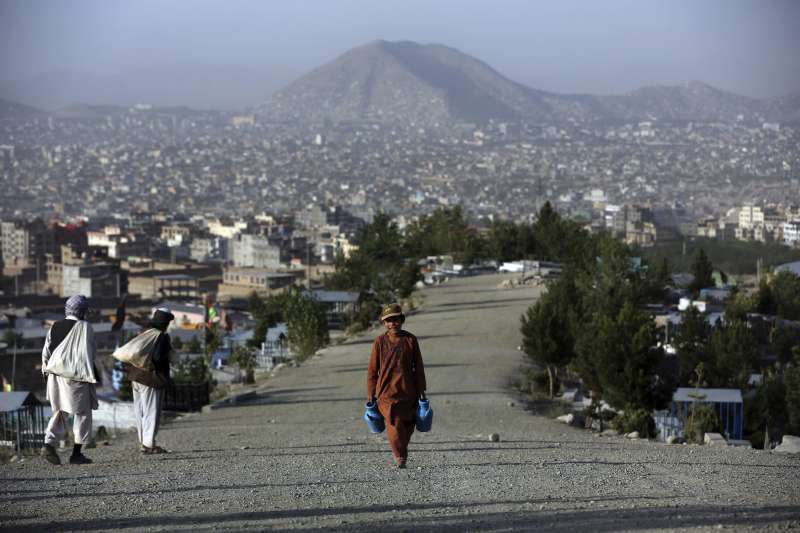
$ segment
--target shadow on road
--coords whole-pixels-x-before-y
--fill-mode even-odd
[[[599,532],[688,528],[707,526],[763,526],[800,519],[800,510],[795,506],[741,507],[732,510],[729,506],[691,505],[679,508],[652,506],[658,498],[643,496],[601,497],[603,496],[554,499],[509,500],[478,502],[392,504],[346,507],[266,510],[242,512],[175,515],[158,515],[80,520],[55,520],[48,523],[48,530],[94,531],[132,528],[138,530],[158,526],[162,528],[191,526],[192,531],[233,530],[247,526],[251,530],[270,526],[269,521],[307,519],[305,530],[330,529],[330,524],[312,524],[317,520],[351,517],[360,523],[347,525],[347,531],[368,532],[430,531],[438,533],[476,530],[537,529],[556,532],[595,531]],[[615,501],[631,505],[639,503],[650,505],[623,509],[594,509],[585,507]],[[35,530],[22,525],[5,522],[0,531]],[[496,505],[520,507],[512,511],[492,511]],[[556,510],[530,508],[539,505],[561,507]],[[412,516],[396,513],[418,513],[426,516]],[[562,510],[566,504],[568,512]]]

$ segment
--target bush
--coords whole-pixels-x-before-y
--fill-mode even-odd
[[[695,402],[691,407],[686,421],[684,427],[684,435],[688,442],[698,444],[703,444],[705,433],[719,431],[719,420],[717,412],[712,404]]]
[[[239,367],[239,368],[244,374],[244,383],[251,384],[255,382],[256,355],[254,350],[251,349],[244,346],[236,346],[231,357],[231,362]]]
[[[182,358],[173,368],[172,379],[176,382],[194,383],[206,381],[209,381],[211,376],[208,364],[204,357],[195,357],[193,358]]]
[[[615,416],[611,422],[612,427],[618,432],[624,434],[630,433],[635,431],[643,438],[654,438],[657,434],[654,420],[650,413],[643,409],[630,406],[623,413]]]

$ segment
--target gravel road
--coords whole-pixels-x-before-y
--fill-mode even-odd
[[[110,445],[87,451],[94,465],[54,467],[37,458],[0,466],[0,531],[254,531],[263,530],[388,531],[499,531],[540,529],[560,532],[598,531],[800,529],[800,458],[751,450],[680,446],[597,436],[526,412],[507,386],[521,362],[519,316],[538,294],[534,288],[503,290],[495,288],[503,276],[479,276],[424,290],[422,311],[408,318],[406,329],[419,336],[435,415],[433,432],[413,435],[407,471],[395,469],[384,436],[370,436],[362,420],[365,374],[371,341],[377,330],[328,349],[301,367],[284,369],[266,383],[252,402],[181,418],[163,427],[158,443],[174,451],[168,455],[141,457],[131,436],[114,439]],[[489,442],[488,434],[499,433],[500,442]]]

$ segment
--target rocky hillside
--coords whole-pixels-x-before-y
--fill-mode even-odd
[[[758,100],[730,93],[699,82],[691,82],[684,86],[653,86],[641,88],[623,95],[604,96],[555,94],[530,88],[507,78],[482,61],[452,48],[440,45],[422,45],[407,41],[398,42],[374,41],[350,51],[303,76],[277,92],[256,110],[272,119],[310,121],[318,120],[401,122],[428,124],[439,122],[481,122],[489,119],[557,122],[561,121],[626,120],[692,120],[731,121],[742,115],[749,120],[775,120],[783,122],[800,119],[800,97],[794,96],[769,100]]]

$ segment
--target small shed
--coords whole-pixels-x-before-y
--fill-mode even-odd
[[[43,447],[46,422],[44,414],[44,406],[30,391],[0,392],[0,446],[13,447],[18,453],[25,449],[37,449]]]
[[[708,403],[713,405],[718,414],[720,426],[727,439],[742,440],[744,424],[744,410],[742,397],[740,389],[726,389],[682,387],[676,390],[669,408],[666,410],[654,412],[654,417],[659,434],[659,438],[664,439],[670,436],[683,437],[684,424],[688,417],[690,408],[693,403]]]

